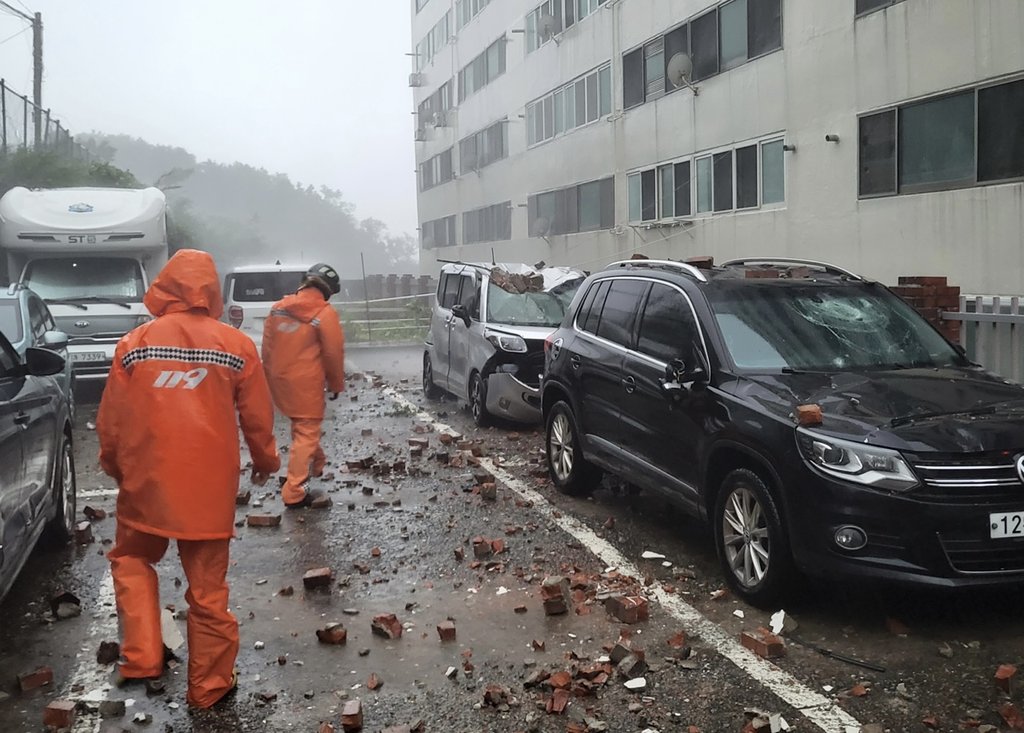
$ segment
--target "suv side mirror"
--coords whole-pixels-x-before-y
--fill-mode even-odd
[[[51,376],[61,373],[65,367],[65,358],[56,352],[44,348],[28,347],[25,353],[25,372],[31,376]]]
[[[452,307],[452,312],[453,316],[462,320],[468,328],[471,324],[471,318],[465,304],[457,304]]]
[[[54,351],[58,351],[67,348],[69,342],[69,338],[67,334],[61,331],[48,331],[43,334],[43,343],[46,348]]]
[[[707,373],[703,365],[703,359],[698,357],[699,364],[688,365],[681,359],[675,359],[666,366],[664,379],[661,383],[662,391],[666,396],[677,397],[690,390],[695,386],[705,382]]]

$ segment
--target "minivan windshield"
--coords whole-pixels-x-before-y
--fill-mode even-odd
[[[550,291],[512,293],[492,284],[487,290],[487,319],[489,323],[504,325],[523,326],[555,327],[560,325],[573,298],[583,279],[561,283]]]
[[[0,302],[0,332],[13,344],[20,342],[22,338],[22,321],[20,316],[19,307],[16,302],[11,301],[7,302]]]
[[[140,263],[135,259],[112,257],[92,257],[88,258],[58,258],[33,260],[27,267],[24,279],[26,285],[47,301],[84,299],[89,301],[108,300],[116,302],[140,301],[146,290]]]
[[[962,356],[903,301],[882,288],[861,284],[829,284],[776,281],[762,285],[719,281],[707,290],[708,299],[733,361],[738,368],[753,370],[835,371],[953,366],[966,363]]]

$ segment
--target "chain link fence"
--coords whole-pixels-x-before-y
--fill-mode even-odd
[[[70,132],[51,116],[50,110],[39,108],[28,98],[11,89],[4,80],[0,78],[0,154],[4,155],[22,150],[46,150],[77,159],[89,161],[90,155],[86,148],[76,142]]]

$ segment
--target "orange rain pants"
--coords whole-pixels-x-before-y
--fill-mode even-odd
[[[292,440],[289,455],[286,481],[282,488],[283,501],[287,504],[294,504],[302,501],[307,493],[310,476],[322,476],[326,463],[326,456],[321,446],[321,419],[313,418],[292,418],[291,423]]]
[[[238,622],[228,609],[228,588],[226,578],[229,561],[229,539],[199,540],[178,540],[177,545],[181,563],[188,582],[186,597],[190,609],[187,618],[188,664],[188,705],[199,708],[210,708],[231,689],[235,662],[239,646]],[[109,554],[122,629],[122,675],[127,678],[159,677],[163,673],[164,659],[158,577],[154,567],[165,554],[170,541],[166,538],[139,531],[118,522],[115,547]],[[130,598],[130,604],[120,602]]]

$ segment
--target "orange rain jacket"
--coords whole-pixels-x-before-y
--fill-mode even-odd
[[[337,313],[324,297],[321,291],[314,287],[304,287],[296,293],[285,297],[273,306],[270,317],[265,321],[262,348],[262,356],[274,401],[280,411],[290,418],[322,419],[325,411],[324,387],[335,394],[345,389],[344,358],[344,335]]]
[[[121,486],[117,502],[118,520],[133,529],[158,536],[188,540],[224,539],[232,537],[240,469],[238,418],[256,469],[265,474],[278,471],[280,462],[273,435],[273,411],[267,385],[254,342],[239,331],[217,320],[223,309],[218,276],[211,255],[195,250],[183,250],[174,255],[149,288],[143,302],[156,319],[131,331],[118,344],[97,419],[101,466]]]

